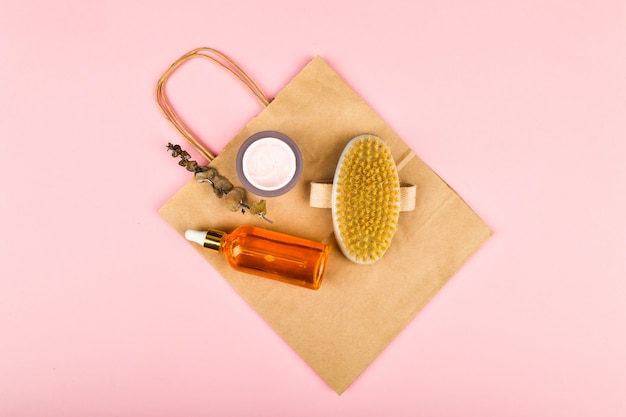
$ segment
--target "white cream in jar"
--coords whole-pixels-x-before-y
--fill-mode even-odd
[[[279,132],[268,131],[257,133],[246,140],[240,149],[237,156],[237,172],[245,188],[258,195],[269,197],[281,195],[293,188],[299,179],[302,169],[302,156],[296,144],[289,137]]]

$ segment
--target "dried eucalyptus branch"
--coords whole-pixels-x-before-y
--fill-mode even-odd
[[[179,165],[185,167],[188,171],[193,172],[198,183],[207,182],[211,185],[216,196],[225,200],[227,209],[234,212],[240,210],[244,215],[247,209],[251,213],[271,223],[273,222],[265,216],[267,212],[265,199],[248,205],[245,203],[246,195],[246,191],[240,187],[234,187],[232,183],[225,177],[219,174],[216,169],[208,166],[201,166],[195,161],[190,159],[190,155],[178,145],[168,143],[167,148],[171,153],[172,157],[176,157],[180,158]]]

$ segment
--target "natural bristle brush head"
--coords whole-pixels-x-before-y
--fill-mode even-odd
[[[400,208],[400,184],[396,166],[389,147],[382,139],[373,135],[360,135],[351,140],[342,152],[336,170],[332,188],[332,217],[336,239],[341,250],[348,259],[359,264],[369,264],[380,260],[390,246],[397,227]]]

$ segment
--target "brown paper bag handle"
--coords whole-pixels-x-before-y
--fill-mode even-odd
[[[195,58],[201,58],[206,59],[220,66],[226,70],[245,85],[264,106],[268,105],[270,101],[253,80],[231,59],[219,51],[212,48],[205,47],[201,47],[188,52],[173,63],[157,82],[156,95],[156,99],[158,104],[165,116],[172,124],[191,145],[208,160],[211,161],[216,157],[212,153],[208,151],[183,122],[172,106],[166,94],[165,87],[169,78],[173,72],[186,62]]]

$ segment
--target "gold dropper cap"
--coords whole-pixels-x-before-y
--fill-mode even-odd
[[[207,231],[187,230],[185,233],[185,238],[188,240],[199,244],[206,248],[216,251],[220,251],[221,240],[225,233],[221,231],[213,229],[210,229]]]

